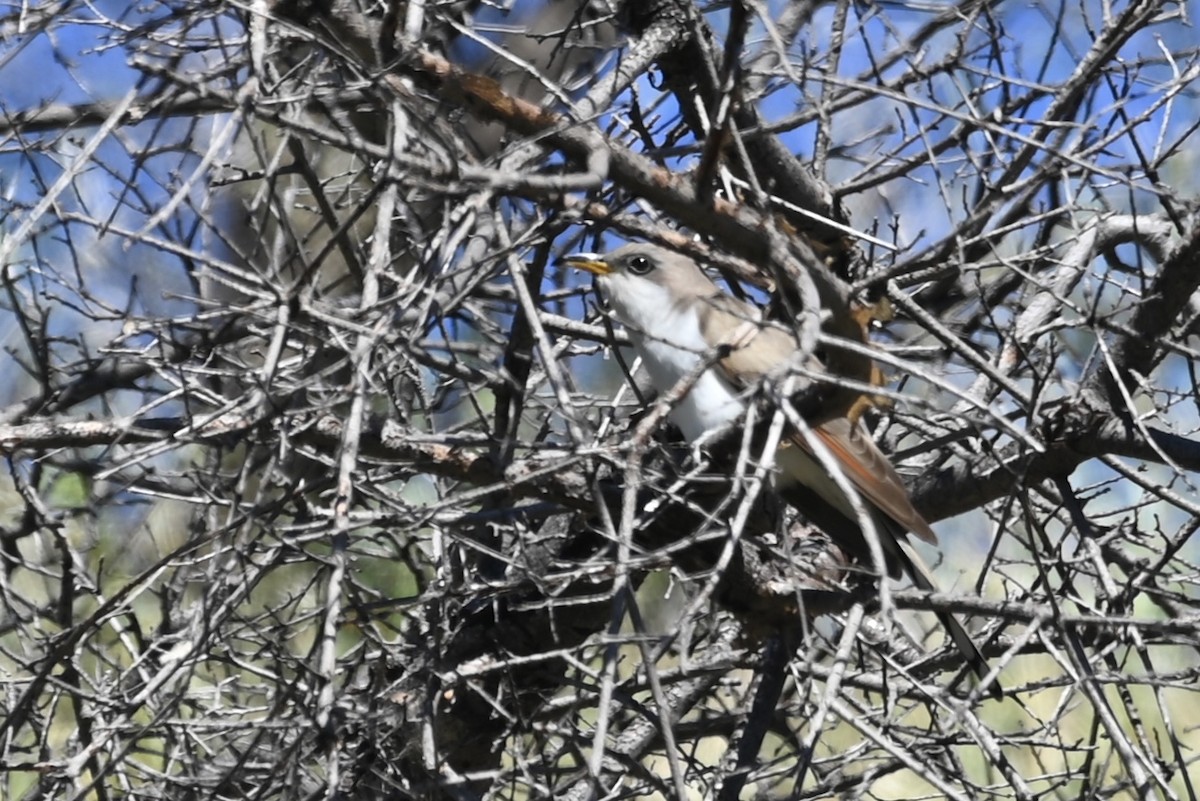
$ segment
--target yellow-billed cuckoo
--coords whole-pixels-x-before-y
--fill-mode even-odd
[[[746,412],[747,394],[767,375],[783,369],[795,355],[799,344],[787,330],[763,322],[760,310],[721,291],[691,258],[650,244],[629,244],[605,255],[585,253],[565,257],[566,264],[591,272],[616,318],[624,325],[657,391],[666,392],[692,377],[694,382],[669,415],[690,442],[704,441],[736,424]],[[890,575],[908,574],[916,586],[929,592],[938,589],[928,569],[906,538],[909,531],[928,543],[936,543],[936,535],[911,502],[903,483],[862,424],[841,416],[813,423],[811,430],[859,496],[880,541]],[[866,543],[853,505],[799,431],[789,430],[775,455],[774,490],[853,554],[863,556]],[[938,617],[969,667],[981,678],[988,672],[986,660],[963,627],[951,614],[939,612]],[[713,366],[695,377],[705,359]]]

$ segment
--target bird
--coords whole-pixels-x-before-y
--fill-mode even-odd
[[[595,282],[611,313],[625,328],[657,392],[664,393],[691,383],[668,415],[693,446],[720,438],[744,419],[751,393],[766,378],[783,372],[798,356],[799,344],[790,330],[765,320],[762,310],[721,290],[691,257],[653,244],[631,243],[605,254],[579,253],[563,257],[562,264],[595,274]],[[909,540],[909,534],[932,545],[938,541],[933,529],[915,508],[901,479],[862,423],[841,413],[813,418],[808,435],[789,425],[776,452],[773,486],[777,494],[854,555],[863,555],[867,544],[854,504],[828,471],[807,437],[817,440],[857,494],[879,540],[890,577],[908,576],[916,587],[931,592],[938,589],[930,571]],[[940,610],[936,615],[968,667],[982,680],[989,671],[987,660],[955,616]],[[991,682],[987,691],[999,698],[999,683]],[[821,367],[815,357],[810,357],[808,367]]]

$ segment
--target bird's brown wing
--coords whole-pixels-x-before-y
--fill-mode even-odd
[[[843,416],[823,422],[812,431],[834,458],[846,476],[863,497],[907,531],[932,544],[937,542],[936,536],[927,522],[913,506],[902,481],[888,459],[879,449],[860,423],[853,423]],[[793,436],[801,447],[807,447],[797,432]]]
[[[783,329],[761,322],[761,313],[754,307],[722,292],[706,298],[699,308],[699,321],[704,339],[716,346],[729,346],[729,354],[717,364],[726,380],[737,389],[749,388],[765,374],[785,364],[795,352],[798,346],[793,336]]]

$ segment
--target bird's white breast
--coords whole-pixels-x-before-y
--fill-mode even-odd
[[[668,392],[692,375],[702,361],[711,356],[712,349],[702,336],[698,313],[694,305],[674,303],[665,288],[647,281],[638,281],[638,286],[614,292],[608,286],[606,294],[616,316],[625,324],[655,388],[660,392]],[[707,434],[730,425],[743,415],[746,405],[733,388],[721,378],[717,369],[709,368],[695,382],[691,389],[672,410],[671,418],[691,443]],[[606,276],[606,282],[629,280],[625,275]]]

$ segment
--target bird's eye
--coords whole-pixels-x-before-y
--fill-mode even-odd
[[[650,259],[644,256],[635,256],[629,259],[627,265],[630,272],[639,275],[644,275],[650,272],[654,265]]]

